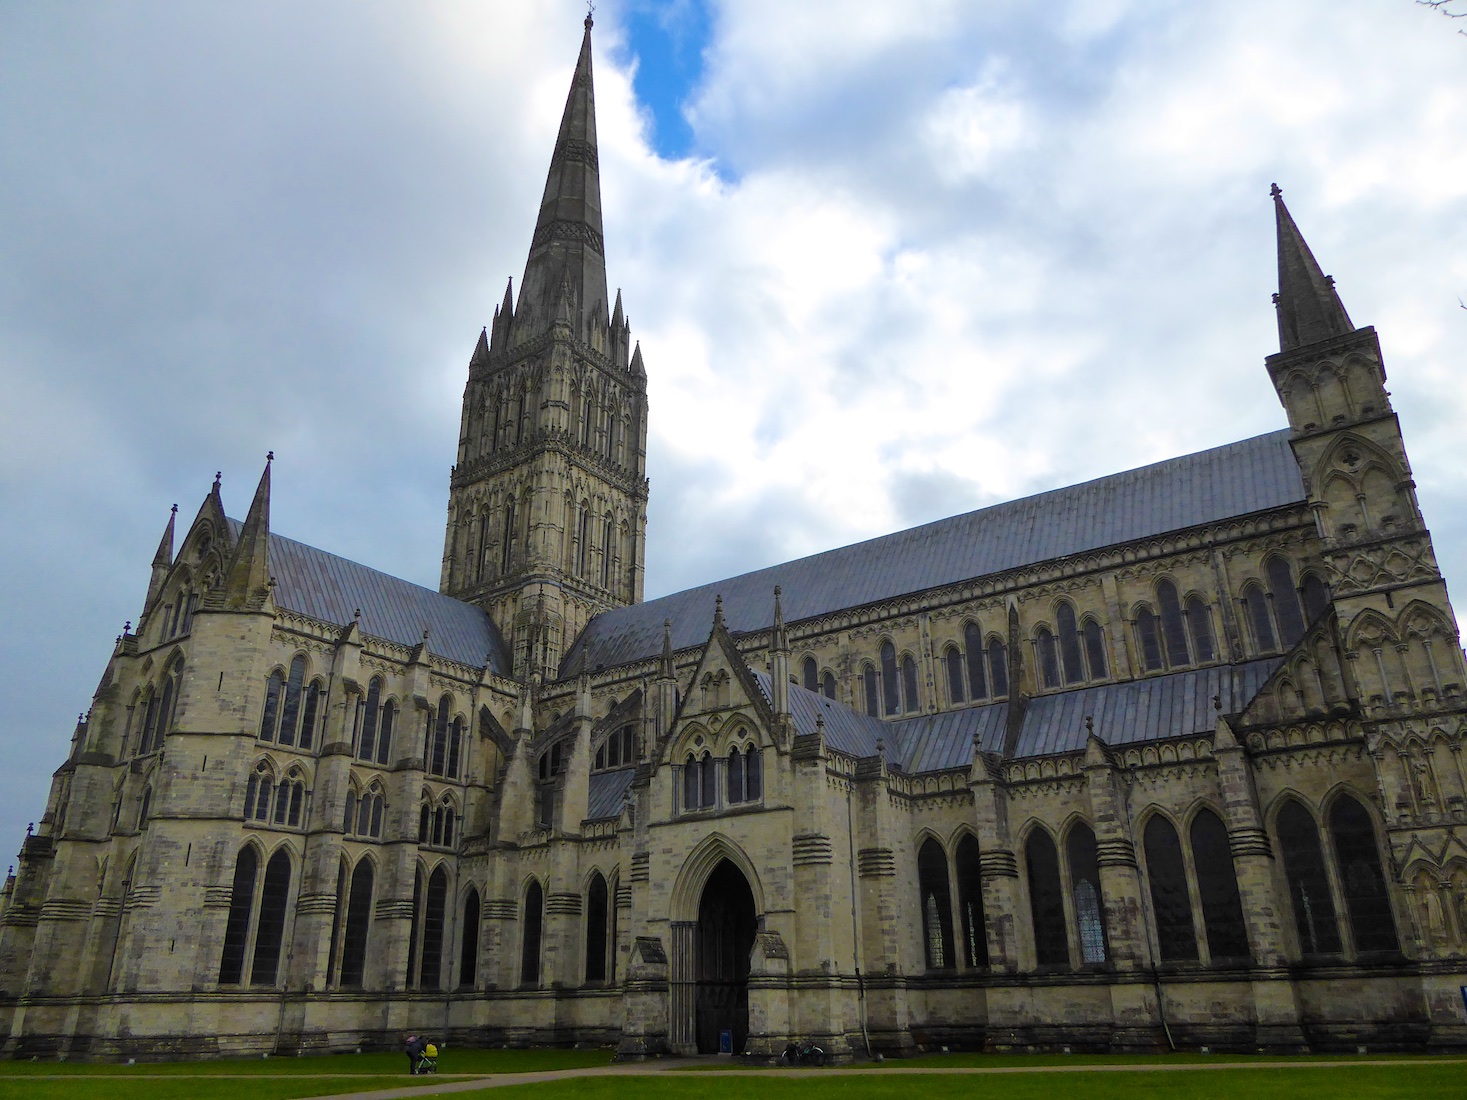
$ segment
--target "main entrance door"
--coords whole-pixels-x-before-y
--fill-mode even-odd
[[[695,1033],[698,1053],[719,1053],[721,1031],[732,1031],[732,1053],[742,1052],[748,1035],[748,976],[757,920],[753,895],[746,878],[733,863],[725,859],[714,868],[706,883],[700,900],[696,952],[696,998]]]

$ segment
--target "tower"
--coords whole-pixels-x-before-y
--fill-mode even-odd
[[[619,293],[609,304],[602,231],[589,16],[555,147],[517,301],[510,286],[472,354],[463,404],[457,462],[452,475],[440,591],[486,608],[509,638],[516,677],[553,674],[567,645],[595,613],[642,600],[646,511],[646,377],[639,348],[633,348]]]

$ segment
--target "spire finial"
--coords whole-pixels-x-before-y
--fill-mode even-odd
[[[273,462],[274,456],[273,450],[267,452],[267,463]]]
[[[175,515],[178,510],[178,506],[175,502],[171,507],[171,513]]]
[[[1270,193],[1271,197],[1278,199],[1281,197],[1282,193],[1281,189],[1276,182],[1271,184]]]
[[[592,28],[594,23],[593,17],[595,8],[594,0],[587,0],[587,13],[584,22],[585,31],[589,32]]]

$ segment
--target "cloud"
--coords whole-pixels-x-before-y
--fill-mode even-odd
[[[1467,89],[1460,36],[1410,5],[1065,3],[726,3],[715,8],[700,80],[685,103],[697,157],[660,158],[631,84],[625,11],[608,0],[597,13],[596,84],[608,260],[646,358],[651,386],[649,596],[1283,425],[1261,359],[1277,345],[1269,301],[1275,273],[1268,184],[1275,179],[1357,323],[1377,324],[1422,503],[1450,582],[1467,566],[1467,479],[1456,456],[1467,396],[1457,365],[1467,359],[1466,143],[1459,106]],[[526,250],[580,31],[580,7],[561,4],[259,4],[234,10],[55,4],[15,8],[0,46],[0,252],[0,357],[8,400],[0,406],[0,560],[11,583],[5,646],[0,836],[21,836],[125,619],[136,616],[169,503],[190,516],[220,468],[230,510],[242,513],[267,449],[276,449],[275,524],[280,532],[434,586],[467,355]]]

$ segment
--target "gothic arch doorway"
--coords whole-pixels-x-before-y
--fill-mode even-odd
[[[694,1026],[697,1051],[703,1054],[719,1054],[721,1032],[732,1031],[733,1053],[743,1051],[748,1035],[748,982],[751,952],[758,925],[754,896],[748,880],[734,863],[725,858],[714,867],[706,882],[700,899],[696,937],[696,985]]]

